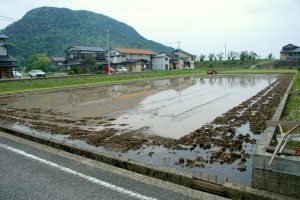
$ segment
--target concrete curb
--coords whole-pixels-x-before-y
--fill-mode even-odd
[[[298,198],[294,198],[282,195],[275,193],[269,192],[264,190],[260,190],[249,187],[246,187],[234,184],[229,183],[225,183],[224,185],[225,189],[225,192],[229,198],[233,199],[244,200],[251,200],[255,199],[260,200],[295,200]]]

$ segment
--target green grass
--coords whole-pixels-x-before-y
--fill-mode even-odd
[[[298,71],[293,82],[292,90],[289,96],[284,109],[282,119],[280,120],[287,121],[300,121],[300,72]],[[286,149],[293,150],[300,149],[300,142],[298,141],[289,141],[287,144]]]
[[[0,93],[6,93],[27,91],[34,90],[56,88],[60,88],[64,87],[77,86],[97,84],[113,82],[136,80],[148,78],[166,77],[173,76],[189,74],[197,74],[206,72],[205,68],[200,70],[182,70],[160,71],[149,71],[141,73],[123,74],[101,75],[93,75],[71,76],[55,78],[37,78],[25,79],[21,81],[0,82]]]
[[[168,77],[184,75],[193,74],[205,74],[208,68],[200,68],[202,69],[186,70],[167,70],[169,71],[155,70],[147,71],[139,73],[123,74],[101,75],[91,75],[73,76],[69,76],[62,78],[36,78],[26,79],[19,81],[0,82],[0,93],[8,93],[35,90],[66,87],[88,85],[115,82],[127,81],[143,79],[148,78],[153,78]],[[283,73],[295,73],[297,70],[281,69],[253,69],[231,68],[213,68],[220,73]]]
[[[282,120],[287,121],[300,121],[300,72],[298,71],[293,82],[292,90],[289,96],[283,112]]]

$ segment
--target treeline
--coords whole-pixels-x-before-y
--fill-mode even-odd
[[[220,61],[227,60],[231,61],[240,60],[252,60],[261,59],[261,56],[260,56],[256,53],[253,51],[247,52],[249,51],[234,52],[236,51],[227,51],[229,52],[225,55],[223,51],[221,51],[221,52],[217,54],[213,53],[207,54],[209,55],[202,54],[198,57],[197,58],[196,60],[203,62],[204,61],[215,61],[219,60]],[[266,59],[274,59],[274,57],[271,52]]]

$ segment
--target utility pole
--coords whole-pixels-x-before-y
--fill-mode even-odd
[[[226,54],[227,56],[226,51],[226,42],[225,45],[225,62],[227,59]]]
[[[180,49],[180,46],[181,42],[179,41],[176,42],[168,43],[165,44],[172,44],[177,43],[178,45],[178,49]]]
[[[110,76],[110,54],[109,39],[109,32],[112,30],[108,29],[107,30],[107,55],[108,69],[108,73]]]
[[[180,46],[181,42],[179,41],[174,43],[178,43],[178,49],[180,49]]]

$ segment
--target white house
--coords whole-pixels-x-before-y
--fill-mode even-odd
[[[170,60],[171,58],[165,53],[161,53],[152,57],[152,69],[157,70],[169,70],[170,68]]]

